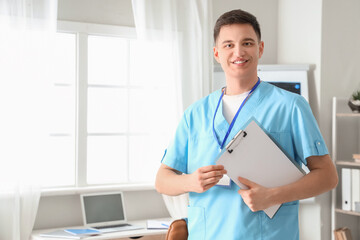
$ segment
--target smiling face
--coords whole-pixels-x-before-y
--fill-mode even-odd
[[[220,64],[225,73],[227,85],[232,82],[249,83],[256,82],[257,78],[257,69],[258,61],[262,56],[264,47],[264,43],[259,40],[253,28],[250,24],[233,24],[227,25],[221,27],[214,49],[214,57]]]

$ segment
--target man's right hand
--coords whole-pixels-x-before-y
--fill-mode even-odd
[[[156,190],[160,193],[173,196],[179,195],[188,192],[194,192],[201,193],[206,191],[218,183],[221,178],[227,173],[223,165],[211,165],[198,168],[196,171],[190,174],[183,174],[168,166],[162,163],[158,171],[155,184]]]
[[[227,171],[225,170],[223,165],[211,165],[207,166],[201,167],[194,172],[188,175],[189,179],[188,184],[189,182],[190,191],[193,192],[201,193],[206,191],[217,184],[219,181]]]

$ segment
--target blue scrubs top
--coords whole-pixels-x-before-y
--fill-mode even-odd
[[[252,212],[244,202],[238,193],[239,187],[233,183],[230,188],[215,186],[203,193],[189,192],[188,225],[189,239],[200,240],[206,239],[211,240],[256,240],[274,239],[279,240],[299,240],[298,215],[299,202],[295,201],[283,204],[271,220],[263,211]],[[262,81],[243,107],[227,140],[229,142],[238,131],[245,128],[250,118],[254,117],[261,125],[292,159],[306,165],[306,158],[315,155],[327,155],[328,151],[308,103],[302,96],[286,91]],[[174,140],[170,144],[162,161],[166,165],[179,171],[188,174],[192,173],[200,167],[214,164],[219,151],[219,146],[213,135],[212,122],[215,110],[221,94],[220,89],[190,106],[185,112],[177,128]],[[215,127],[219,140],[223,140],[229,125],[222,114],[222,102],[215,119]]]

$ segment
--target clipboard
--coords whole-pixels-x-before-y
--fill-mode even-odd
[[[239,182],[238,177],[241,176],[265,187],[277,187],[292,183],[298,180],[306,174],[299,164],[286,155],[281,149],[264,131],[255,120],[252,120],[245,129],[238,132],[225,148],[221,151],[216,160],[216,164],[223,165],[227,171],[227,175],[242,189],[247,189],[246,186]],[[278,204],[270,207],[263,211],[272,219],[282,204]]]

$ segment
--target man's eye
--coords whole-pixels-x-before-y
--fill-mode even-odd
[[[227,48],[229,48],[233,45],[231,44],[226,44],[225,47]]]
[[[245,41],[244,46],[251,46],[254,45],[250,42],[246,42]]]

